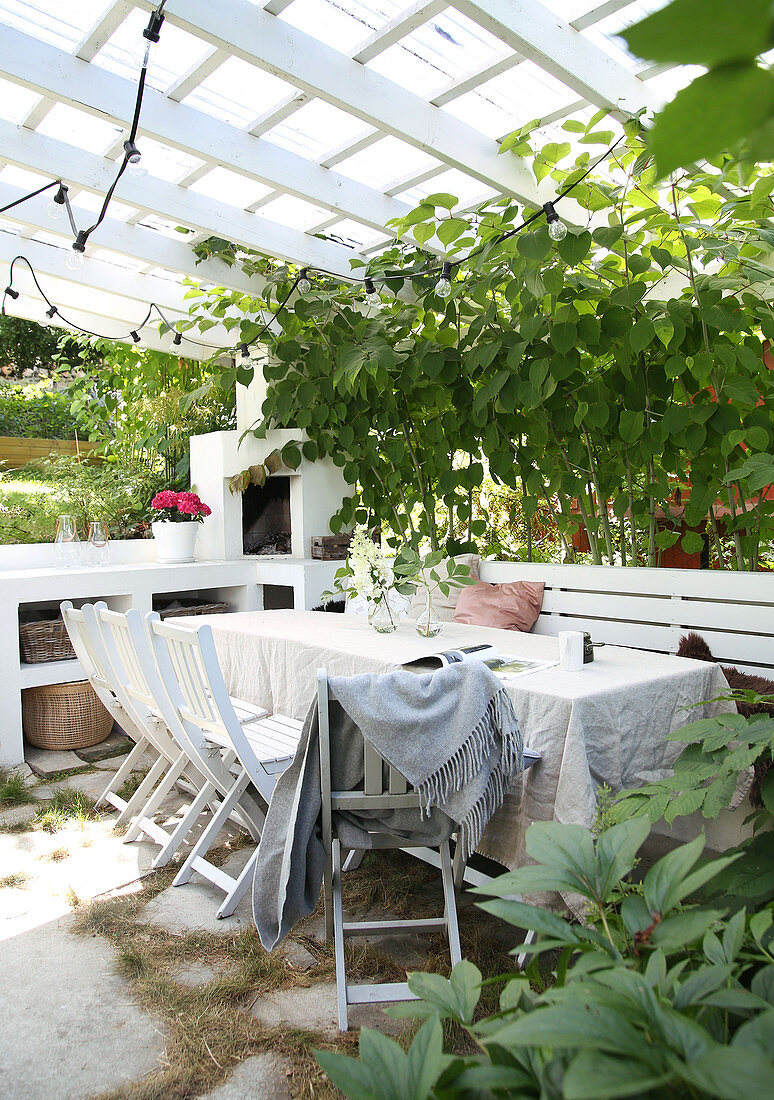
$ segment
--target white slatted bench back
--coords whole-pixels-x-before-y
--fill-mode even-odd
[[[703,636],[717,661],[774,679],[774,574],[550,564],[485,561],[481,563],[481,579],[492,583],[519,580],[544,581],[545,587],[543,606],[533,633],[556,636],[560,630],[589,630],[596,641],[665,653],[675,653],[681,636],[692,630]]]

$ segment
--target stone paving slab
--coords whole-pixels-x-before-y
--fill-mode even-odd
[[[273,1027],[285,1024],[296,1028],[321,1031],[330,1036],[339,1034],[338,1025],[336,985],[333,981],[313,985],[309,987],[278,990],[261,998],[251,1007],[250,1012],[263,1026]],[[375,1003],[349,1006],[349,1028],[369,1027],[390,1035],[400,1033],[406,1021],[393,1019],[384,1014],[383,1006]]]
[[[53,774],[81,769],[85,766],[84,761],[79,758],[74,751],[66,750],[47,750],[37,748],[25,743],[25,761],[36,775],[46,778]]]
[[[35,788],[34,793],[38,799],[51,799],[57,791],[62,789],[79,791],[95,800],[101,796],[109,781],[109,777],[100,771],[68,776],[62,780]]]
[[[250,1057],[239,1065],[224,1084],[197,1100],[290,1100],[290,1093],[288,1087],[288,1066],[276,1055],[267,1053]]]
[[[0,811],[0,825],[13,826],[29,820],[34,817],[36,809],[35,803],[17,806],[13,806],[4,810]]]
[[[216,913],[225,896],[222,891],[195,872],[187,884],[177,887],[170,887],[147,904],[144,918],[150,923],[158,925],[173,933],[185,933],[199,931],[217,934],[225,934],[253,927],[251,893],[249,889],[232,916],[218,920]],[[248,846],[234,853],[223,865],[223,870],[235,878],[252,854],[252,848]]]
[[[154,1020],[132,1002],[128,983],[114,973],[115,953],[103,938],[75,936],[70,930],[72,918],[68,917],[0,942],[0,972],[4,977],[0,990],[0,1014],[4,1022],[0,1032],[0,1092],[4,1100],[78,1100],[120,1087],[154,1070],[164,1050],[164,1038]]]
[[[82,760],[91,763],[111,757],[125,755],[131,750],[133,743],[128,736],[115,727],[108,738],[98,744],[81,749],[75,750],[77,756]]]

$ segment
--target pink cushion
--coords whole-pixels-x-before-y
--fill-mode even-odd
[[[539,615],[543,600],[544,582],[517,581],[494,584],[480,582],[461,589],[454,616],[453,622],[527,632],[532,628]]]

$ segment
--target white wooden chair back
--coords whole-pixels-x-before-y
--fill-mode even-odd
[[[157,615],[151,613],[146,620],[157,665],[178,719],[191,740],[214,743],[226,748],[232,748],[254,785],[268,803],[276,781],[276,773],[286,766],[288,755],[293,756],[298,735],[289,738],[287,746],[261,733],[261,723],[256,723],[256,731],[247,735],[235,712],[222,675],[210,626],[203,624],[194,629],[159,619]]]
[[[70,601],[64,601],[59,607],[73,648],[85,674],[99,699],[114,719],[135,742],[147,735],[145,729],[138,725],[136,718],[122,701],[121,687],[109,660],[100,631],[94,627],[93,615],[90,623],[83,609],[76,609]]]
[[[122,702],[157,750],[171,762],[179,756],[180,748],[159,711],[154,697],[143,674],[128,628],[127,615],[108,608],[103,600],[93,605],[84,605],[83,611],[92,634],[101,637],[107,657],[113,670],[114,680]]]

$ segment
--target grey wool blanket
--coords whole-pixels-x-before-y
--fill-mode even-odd
[[[404,776],[419,794],[421,809],[399,809],[335,814],[335,828],[344,848],[370,848],[368,830],[386,832],[421,844],[436,845],[458,830],[465,857],[474,850],[490,817],[502,803],[512,776],[523,769],[522,740],[519,725],[505,687],[484,664],[474,661],[428,673],[399,672],[329,679],[332,790],[361,790],[364,776],[363,737]],[[315,909],[322,885],[324,860],[320,818],[321,804],[318,713],[316,700],[307,715],[294,761],[279,779],[270,804],[258,852],[253,885],[253,915],[263,946],[271,951],[300,920]]]

